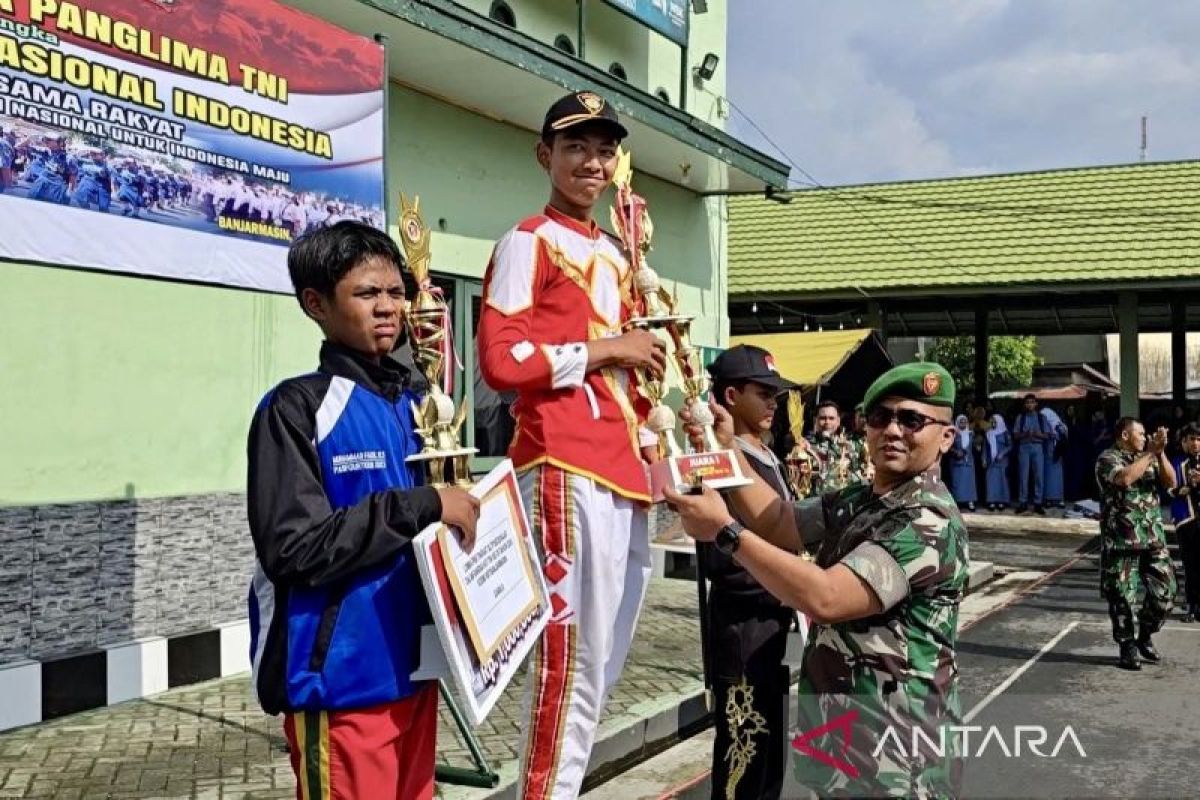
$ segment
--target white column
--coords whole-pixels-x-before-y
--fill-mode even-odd
[[[107,648],[107,703],[113,704],[166,691],[168,687],[168,658],[167,639],[163,637],[150,637]]]
[[[247,672],[251,669],[250,654],[250,629],[248,619],[229,623],[218,626],[220,633],[220,673],[221,677]]]
[[[41,722],[41,663],[33,661],[24,661],[0,666],[0,730]]]

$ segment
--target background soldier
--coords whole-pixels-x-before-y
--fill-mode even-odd
[[[784,708],[790,674],[782,662],[795,612],[783,605],[728,555],[706,542],[699,546],[712,587],[708,635],[716,733],[712,765],[712,800],[775,800],[781,793],[786,761],[786,723]],[[761,437],[770,430],[780,393],[800,387],[779,375],[767,350],[742,344],[724,351],[708,368],[713,380],[713,398],[730,413],[734,428],[734,443],[752,469],[780,498],[794,499],[784,476],[784,467]]]
[[[873,467],[868,449],[866,435],[867,431],[866,419],[863,406],[860,402],[855,408],[852,427],[848,440],[850,467],[850,484],[870,484],[873,479]]]
[[[959,762],[950,748],[942,754],[922,748],[899,754],[874,736],[851,736],[844,726],[878,732],[892,729],[900,742],[912,743],[914,728],[936,743],[943,725],[957,725],[960,717],[956,647],[958,609],[967,581],[967,535],[955,503],[939,477],[939,458],[949,449],[953,436],[949,421],[955,393],[951,376],[938,364],[917,362],[891,369],[873,383],[864,397],[870,450],[875,469],[875,482],[789,504],[760,481],[728,493],[748,529],[736,523],[715,491],[685,497],[667,489],[666,496],[677,507],[688,533],[730,554],[773,594],[812,619],[799,688],[799,727],[812,738],[797,737],[796,776],[823,796],[953,796],[957,789]],[[717,407],[717,437],[726,445],[733,439],[728,414]],[[814,564],[792,553],[806,542],[821,544]],[[835,753],[848,769],[839,769],[805,752]]]
[[[1140,669],[1139,653],[1147,662],[1158,663],[1161,657],[1151,642],[1152,635],[1160,629],[1172,604],[1176,589],[1176,581],[1163,530],[1158,494],[1158,486],[1169,490],[1175,488],[1175,473],[1165,453],[1167,430],[1161,427],[1148,441],[1142,423],[1131,417],[1121,417],[1115,427],[1116,441],[1114,446],[1103,452],[1096,463],[1095,473],[1102,493],[1100,593],[1108,602],[1114,637],[1120,648],[1119,667],[1132,670]],[[1132,608],[1136,605],[1139,577],[1146,589],[1145,600],[1138,614],[1139,626],[1135,639]]]
[[[820,469],[813,482],[813,496],[843,488],[850,482],[851,470],[850,449],[846,435],[842,430],[840,409],[836,402],[828,399],[819,403],[816,409],[815,427],[811,440],[811,449],[820,461]]]

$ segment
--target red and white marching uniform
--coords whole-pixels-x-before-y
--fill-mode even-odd
[[[601,712],[627,656],[651,570],[647,529],[648,477],[639,453],[639,428],[625,370],[613,367],[587,372],[587,341],[618,335],[631,309],[631,272],[621,249],[593,223],[583,224],[547,206],[543,214],[524,220],[497,243],[486,274],[478,346],[483,377],[495,390],[516,390],[516,432],[509,452],[519,474],[524,499],[543,547],[543,570],[550,588],[553,615],[531,664],[529,710],[521,761],[521,796],[527,800],[578,797]]]

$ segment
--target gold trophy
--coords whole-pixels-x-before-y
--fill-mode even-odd
[[[839,455],[836,464],[836,472],[837,486],[844,487],[849,484],[850,466],[850,456],[848,439],[843,429],[834,440],[836,444]]]
[[[463,447],[460,441],[460,432],[467,415],[466,401],[456,410],[452,399],[443,388],[447,357],[451,351],[449,311],[439,288],[433,285],[429,276],[430,250],[430,231],[419,211],[419,196],[410,204],[402,192],[400,199],[402,209],[398,227],[409,270],[416,283],[416,296],[408,302],[405,317],[414,362],[428,381],[430,389],[419,404],[412,403],[413,413],[423,445],[421,452],[407,458],[408,462],[426,461],[430,486],[441,487],[452,485],[468,487],[472,484],[469,461],[478,449]]]
[[[807,441],[800,436],[784,460],[788,481],[799,500],[809,496],[812,491],[812,485],[816,472],[819,468],[819,461],[817,457],[809,448]],[[802,546],[799,552],[800,557],[806,561],[815,561],[814,557]]]
[[[807,441],[801,438],[796,440],[796,443],[787,455],[785,462],[789,482],[793,490],[801,500],[811,495],[814,473],[819,467],[819,462],[808,446]]]
[[[653,227],[644,198],[633,192],[630,153],[621,148],[613,180],[616,190],[616,200],[611,212],[612,222],[624,246],[632,272],[636,315],[627,322],[628,327],[667,331],[673,345],[673,359],[681,379],[686,406],[690,409],[692,420],[702,428],[705,451],[685,454],[676,437],[676,415],[664,401],[666,393],[665,380],[645,370],[637,370],[639,390],[652,404],[645,426],[657,436],[660,460],[651,466],[652,495],[661,500],[661,488],[668,484],[693,490],[702,483],[716,489],[747,485],[752,482],[743,475],[737,458],[731,450],[720,447],[713,432],[714,417],[704,398],[709,388],[708,376],[701,362],[700,350],[690,342],[690,325],[694,317],[677,313],[677,298],[663,289],[658,275],[649,265],[646,256],[651,249]]]

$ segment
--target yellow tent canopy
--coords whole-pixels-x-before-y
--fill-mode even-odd
[[[845,330],[737,336],[731,337],[730,346],[741,344],[758,346],[770,352],[782,377],[807,387],[814,387],[826,383],[872,333],[872,329]]]
[[[786,410],[788,427],[795,438],[799,438],[804,424],[804,404],[806,399],[819,399],[823,396],[837,400],[845,409],[859,403],[867,386],[892,363],[881,342],[871,329],[846,330],[731,336],[730,345],[748,344],[758,346],[770,352],[781,376],[802,386],[802,390],[790,392]],[[803,396],[810,393],[816,398]]]

